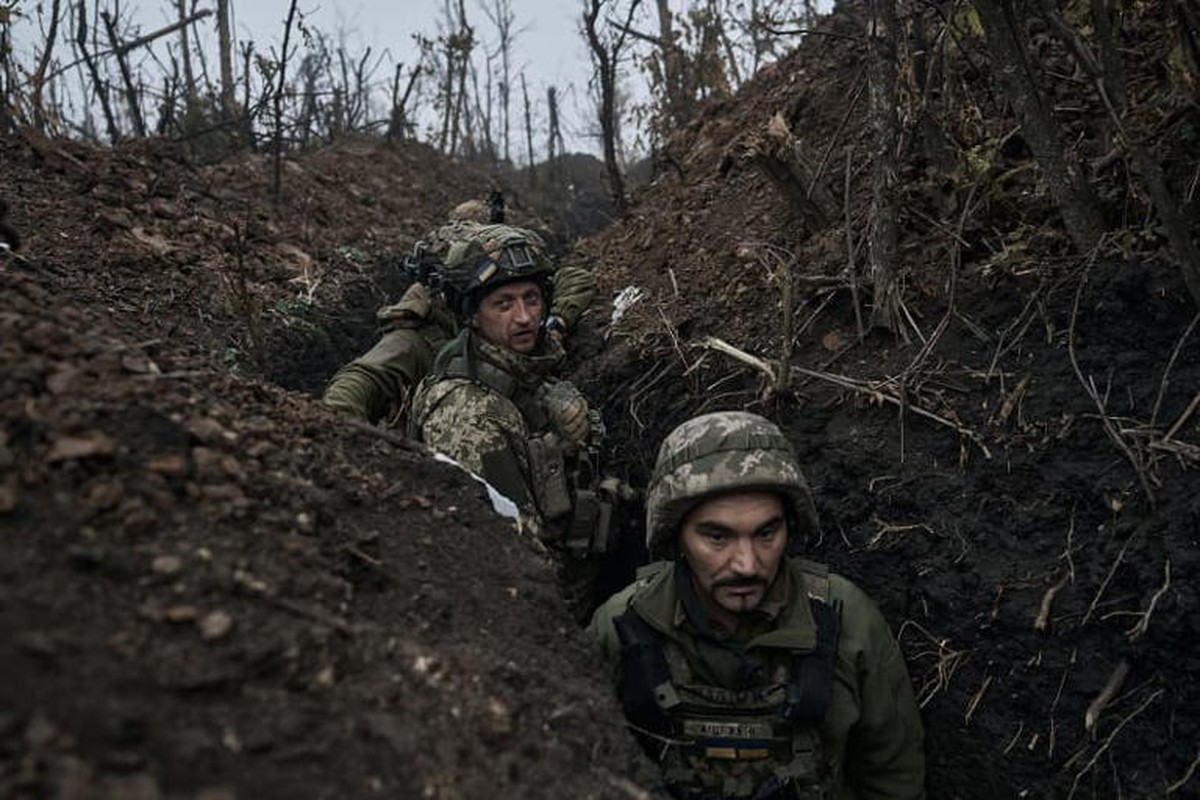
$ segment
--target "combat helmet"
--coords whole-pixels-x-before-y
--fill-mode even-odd
[[[471,199],[458,204],[448,213],[448,220],[452,222],[462,221],[484,223],[489,221],[489,207],[479,199]]]
[[[777,426],[761,416],[741,411],[725,411],[701,415],[685,422],[673,430],[661,444],[647,494],[646,544],[652,557],[673,556],[680,525],[687,514],[707,497],[734,490],[762,490],[779,492],[784,498],[792,528],[789,542],[794,544],[817,528],[817,516],[811,493],[790,443]]]
[[[554,270],[543,241],[537,234],[522,228],[499,224],[455,223],[459,231],[451,239],[443,255],[441,273],[443,290],[451,310],[465,318],[473,314],[484,296],[502,285],[521,280],[533,280],[541,286],[545,302],[550,303]]]

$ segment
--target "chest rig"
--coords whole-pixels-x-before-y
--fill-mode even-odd
[[[680,645],[652,627],[632,608],[614,621],[621,646],[620,698],[628,721],[647,754],[661,765],[663,777],[674,796],[688,800],[815,800],[835,797],[834,779],[825,760],[819,733],[830,702],[840,624],[840,605],[828,601],[828,572],[822,565],[801,561],[816,633],[815,645],[811,650],[781,652],[746,686],[733,689],[704,683],[697,677]]]

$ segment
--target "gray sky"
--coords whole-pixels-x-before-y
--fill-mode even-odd
[[[597,150],[582,134],[588,123],[587,83],[590,71],[588,55],[580,30],[581,0],[512,0],[516,37],[513,70],[526,73],[532,102],[542,109],[547,87],[557,85],[563,106],[564,132],[572,149]],[[444,17],[442,0],[300,0],[297,7],[309,26],[346,43],[348,51],[359,56],[370,45],[373,59],[386,53],[385,59],[375,74],[375,81],[386,84],[391,80],[396,62],[404,62],[407,70],[418,58],[412,35],[435,36]],[[290,0],[232,0],[235,34],[241,39],[253,39],[261,50],[272,44],[279,48]],[[148,30],[175,19],[174,0],[139,0],[135,5],[126,0],[122,6],[137,9],[137,19],[143,20]],[[478,0],[466,0],[466,11],[480,38],[493,47],[497,36]]]
[[[598,153],[599,146],[590,133],[596,129],[594,105],[587,91],[591,68],[587,47],[580,32],[583,0],[510,0],[515,19],[514,91],[511,115],[513,156],[522,161],[523,112],[518,74],[525,73],[534,110],[535,146],[539,158],[545,156],[546,90],[552,85],[558,88],[562,130],[569,149]],[[351,58],[357,59],[371,46],[373,119],[386,118],[396,63],[404,63],[406,72],[419,60],[413,34],[435,38],[444,25],[445,0],[300,0],[298,7],[309,28],[326,34],[333,46],[344,45]],[[241,41],[254,40],[257,53],[268,55],[280,48],[290,0],[232,0],[235,34]],[[152,32],[177,19],[176,0],[97,0],[101,9],[120,7],[125,36]],[[27,0],[19,4],[24,14],[13,30],[17,59],[31,70],[48,21],[38,15],[48,13],[49,3]],[[134,69],[153,76],[168,59],[167,48],[177,46],[178,38],[171,36],[153,43],[153,58],[146,49],[133,51]],[[482,7],[494,0],[465,0],[467,14],[482,45],[494,51],[498,36]],[[634,103],[646,102],[645,80],[627,61],[622,86]],[[216,70],[215,19],[199,22],[203,50],[213,76]],[[81,80],[71,73],[59,90],[77,104]],[[75,57],[62,38],[68,35],[64,24],[54,55],[60,64]],[[635,26],[653,32],[651,4],[644,3]],[[625,146],[637,148],[632,121],[624,121]],[[428,127],[433,124],[432,113],[422,121],[418,135],[425,140]],[[202,9],[214,7],[214,0],[187,0]],[[688,0],[669,0],[676,12],[688,7]],[[484,62],[479,48],[474,56],[477,67]],[[428,96],[415,105],[430,109]],[[828,7],[828,0],[820,0],[818,7]]]

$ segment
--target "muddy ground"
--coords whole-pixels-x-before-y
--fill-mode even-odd
[[[478,486],[389,433],[350,425],[324,412],[314,399],[334,367],[371,344],[374,310],[404,289],[398,258],[454,204],[498,180],[414,145],[347,142],[286,160],[281,201],[270,198],[270,160],[257,154],[199,167],[166,142],[100,150],[66,142],[0,137],[0,188],[25,239],[24,258],[0,261],[0,795],[23,798],[645,797],[655,778],[622,727],[604,672],[559,604],[549,567],[489,511]],[[930,798],[1194,796],[1199,737],[1197,585],[1200,350],[1195,307],[1156,232],[1113,221],[1127,236],[1087,260],[1075,256],[1023,148],[995,148],[982,174],[937,167],[917,145],[903,165],[902,239],[908,340],[874,330],[859,340],[842,226],[815,231],[741,154],[780,109],[805,141],[851,145],[851,231],[866,230],[869,188],[858,94],[860,53],[831,34],[757,77],[736,100],[714,104],[669,143],[659,175],[625,219],[563,256],[596,269],[603,294],[573,345],[575,375],[606,416],[612,471],[644,484],[658,440],[697,411],[748,407],[782,422],[796,443],[817,492],[824,533],[808,549],[869,590],[899,634],[926,718]],[[781,263],[791,263],[796,290],[788,384],[703,343],[711,335],[769,362],[782,352]],[[997,141],[1013,124],[985,82],[972,79],[980,113],[951,131],[962,150]],[[625,517],[626,553],[609,567],[608,585],[619,586],[638,559],[639,516]],[[629,285],[642,295],[615,325],[610,301]],[[1088,710],[1114,675],[1124,677],[1090,724]],[[1103,189],[1119,197],[1121,176],[1105,173]]]

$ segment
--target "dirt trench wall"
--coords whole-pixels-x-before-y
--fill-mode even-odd
[[[658,442],[678,423],[698,412],[746,407],[778,421],[794,441],[816,495],[823,533],[807,550],[860,584],[877,600],[901,641],[926,723],[930,798],[1075,797],[1160,797],[1189,776],[1200,726],[1200,697],[1190,676],[1199,664],[1196,576],[1200,563],[1200,501],[1195,491],[1200,420],[1187,414],[1200,382],[1200,326],[1174,267],[1142,262],[1102,262],[1085,270],[1044,265],[1021,281],[960,287],[956,313],[919,372],[910,373],[909,401],[961,425],[971,436],[863,393],[811,378],[800,379],[791,398],[771,396],[762,373],[699,347],[696,337],[613,331],[610,349],[575,373],[591,396],[603,399],[614,459],[632,480],[646,479]],[[830,366],[827,333],[854,329],[849,304],[834,302],[796,345],[799,364],[865,381],[894,396],[888,377],[904,373],[921,348],[878,336],[848,349]],[[1138,457],[1155,502],[1148,502],[1137,470],[1105,431],[1105,417]],[[1089,727],[1086,714],[1114,674],[1125,676]],[[1080,372],[1106,405],[1102,416],[1072,365],[1072,349]],[[931,329],[948,308],[934,305],[919,308]],[[1175,438],[1191,443],[1174,452],[1166,432],[1181,419]],[[727,317],[724,335],[737,336],[737,319]]]

